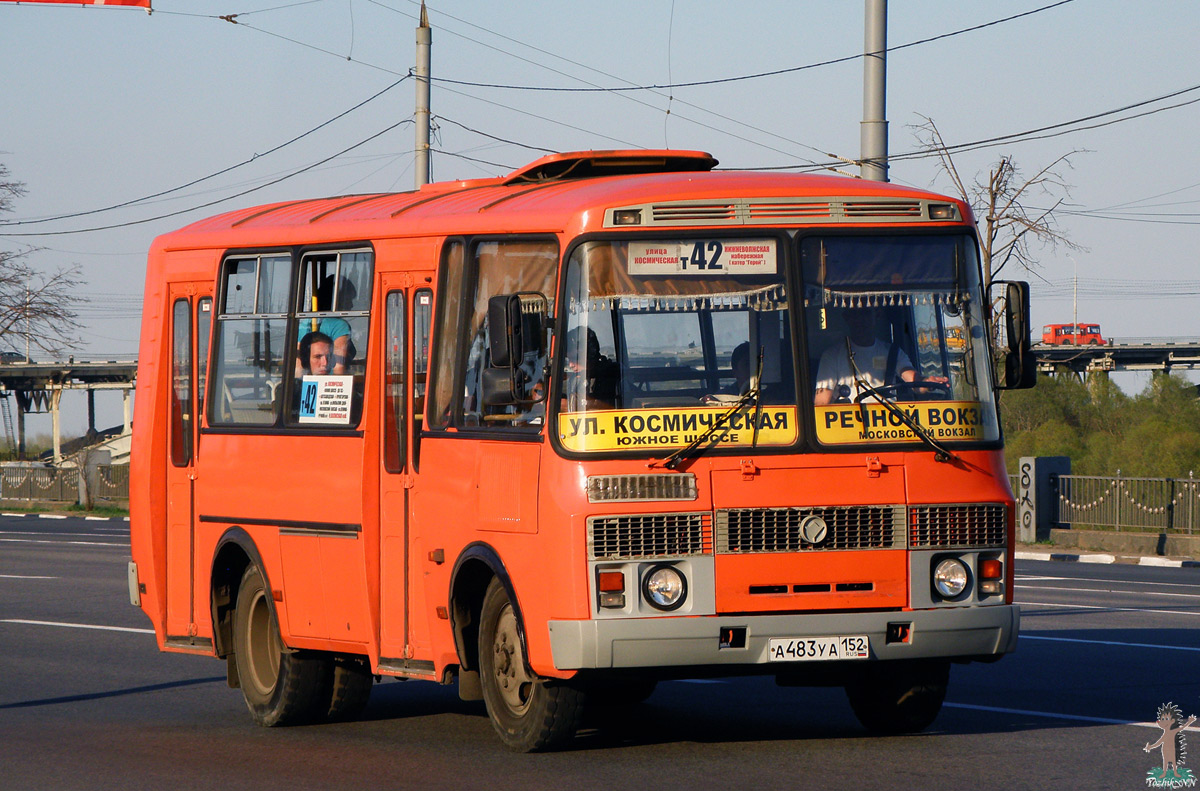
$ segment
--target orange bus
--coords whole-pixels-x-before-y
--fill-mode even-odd
[[[1016,648],[1019,614],[1013,599],[1014,504],[1004,465],[995,389],[1031,385],[1027,286],[1007,284],[1004,318],[1014,349],[994,350],[970,209],[958,200],[894,185],[824,176],[714,170],[711,155],[683,150],[553,154],[501,178],[433,184],[414,192],[303,200],[233,211],[158,238],[150,250],[140,351],[131,482],[130,598],[150,617],[160,650],[223,658],[255,721],[265,726],[354,717],[382,676],[455,684],[462,699],[483,700],[499,737],[514,751],[543,750],[568,745],[585,705],[639,701],[662,679],[767,674],[783,685],[842,684],[860,721],[872,731],[922,730],[938,715],[953,662],[992,661]]]
[[[1101,335],[1100,324],[1084,324],[1050,324],[1044,326],[1041,343],[1055,345],[1104,345],[1108,342]]]

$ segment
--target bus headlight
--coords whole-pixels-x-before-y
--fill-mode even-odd
[[[962,594],[968,584],[968,572],[966,567],[960,560],[951,558],[941,560],[934,569],[933,582],[936,591],[945,598],[952,599]]]
[[[687,586],[686,581],[682,573],[674,567],[666,565],[660,565],[652,568],[644,575],[642,582],[642,589],[643,597],[649,604],[657,609],[665,611],[672,611],[683,605],[687,595]]]

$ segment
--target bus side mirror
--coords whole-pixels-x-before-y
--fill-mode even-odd
[[[548,325],[547,302],[542,294],[534,292],[495,295],[488,300],[489,349],[491,364],[483,373],[483,400],[487,405],[497,406],[533,402],[525,393],[526,386],[537,373],[534,369],[538,360],[545,357],[545,329]]]
[[[996,339],[996,348],[998,371],[1001,375],[1000,389],[1012,390],[1032,388],[1036,382],[1036,360],[1031,346],[1030,300],[1028,283],[1023,281],[994,281],[993,286],[1004,285],[1002,314],[1004,337]]]

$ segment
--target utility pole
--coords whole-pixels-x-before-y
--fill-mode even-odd
[[[1079,344],[1079,334],[1077,318],[1078,290],[1078,278],[1077,263],[1074,257],[1069,255],[1068,258],[1073,262],[1073,318],[1072,329],[1073,343]]]
[[[430,79],[432,32],[428,22],[426,7],[423,0],[420,11],[420,23],[416,31],[416,53],[415,76],[416,82],[415,135],[415,185],[418,189],[429,182],[431,173],[430,150]]]
[[[886,108],[887,0],[865,0],[864,90],[863,103],[863,119],[860,129],[860,173],[862,179],[888,182],[888,142]]]

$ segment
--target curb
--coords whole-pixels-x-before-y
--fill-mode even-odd
[[[1027,560],[1105,564],[1122,563],[1158,567],[1181,568],[1200,568],[1200,561],[1173,559],[1154,556],[1135,557],[1131,556],[1118,556],[1104,553],[1084,554],[1019,551],[1018,551],[1015,555],[1015,560]]]

